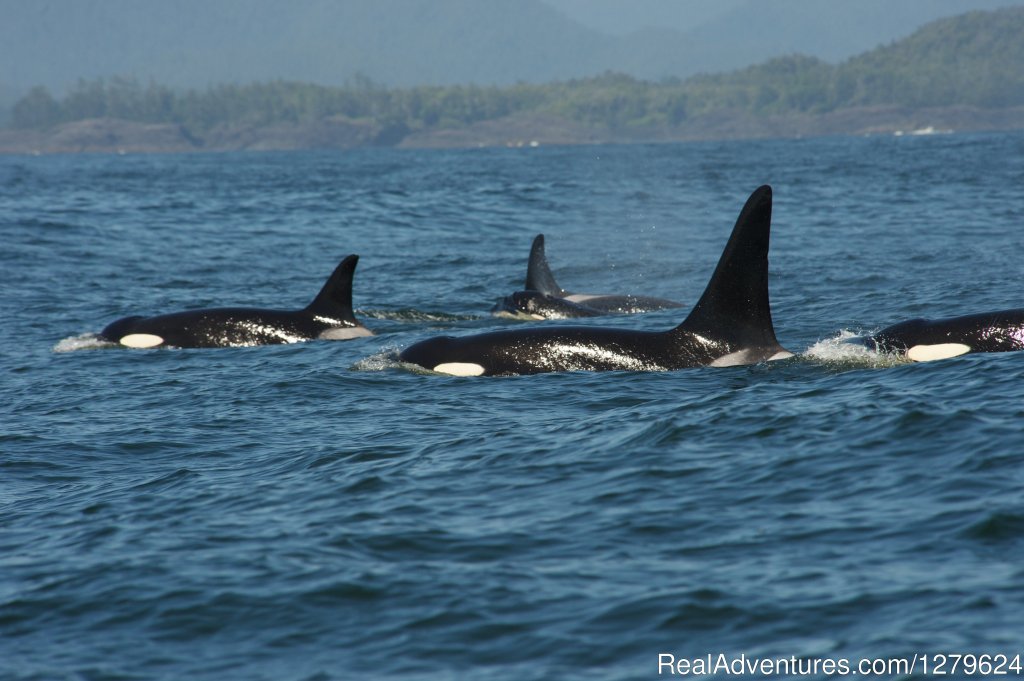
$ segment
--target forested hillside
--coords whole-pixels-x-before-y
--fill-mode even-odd
[[[228,85],[181,92],[161,85],[117,78],[84,82],[65,97],[57,99],[38,87],[15,105],[12,126],[23,130],[52,128],[61,124],[90,119],[108,119],[179,126],[192,145],[208,147],[211,136],[224,142],[226,132],[272,126],[344,125],[363,129],[352,144],[398,144],[411,135],[436,130],[450,130],[527,115],[548,121],[559,120],[597,132],[661,131],[660,136],[695,119],[727,113],[754,119],[768,116],[821,115],[857,107],[969,107],[991,109],[1024,106],[1024,7],[989,12],[976,12],[931,23],[909,37],[835,65],[796,54],[734,72],[658,82],[644,81],[618,74],[539,85],[523,84],[505,87],[455,86],[384,88],[359,78],[340,88],[284,81],[247,85]]]

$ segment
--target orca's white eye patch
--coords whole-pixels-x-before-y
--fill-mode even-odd
[[[962,355],[971,351],[971,347],[960,343],[942,343],[944,344],[922,345],[916,345],[910,348],[906,354],[907,358],[916,362],[921,362],[932,361],[950,358]]]
[[[155,347],[163,343],[164,339],[160,336],[149,334],[141,334],[131,334],[124,336],[119,340],[119,344],[131,348],[150,348]]]
[[[485,370],[483,366],[474,363],[453,362],[449,363],[444,363],[434,366],[433,371],[454,376],[478,376],[483,374]]]

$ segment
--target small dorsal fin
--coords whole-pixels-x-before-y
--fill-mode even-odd
[[[781,348],[776,338],[771,317],[768,286],[768,256],[772,206],[772,189],[765,184],[753,192],[742,209],[716,268],[702,296],[689,315],[675,330],[700,335],[706,338],[725,341],[736,347]]]
[[[538,234],[533,242],[529,258],[525,289],[531,291],[537,291],[552,296],[564,297],[568,293],[559,286],[550,270],[545,253],[543,234]]]
[[[307,306],[306,311],[318,315],[344,320],[358,325],[352,309],[352,285],[355,268],[359,259],[358,255],[353,254],[345,257],[337,266],[313,301]]]

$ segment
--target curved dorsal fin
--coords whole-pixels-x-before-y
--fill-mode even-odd
[[[765,184],[754,191],[742,209],[716,268],[702,296],[689,315],[675,330],[700,335],[706,338],[726,341],[737,347],[781,348],[775,336],[770,310],[768,284],[768,256],[772,206],[772,189]]]
[[[559,286],[550,270],[545,253],[543,234],[538,234],[535,238],[531,248],[525,285],[525,290],[536,291],[552,296],[563,297],[568,293]]]
[[[310,313],[332,318],[340,319],[358,324],[354,316],[352,306],[352,285],[355,268],[359,259],[358,255],[353,254],[345,257],[337,266],[313,301],[307,306],[306,311]]]

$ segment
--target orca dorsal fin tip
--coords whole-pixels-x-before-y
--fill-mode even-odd
[[[525,290],[537,291],[552,296],[563,296],[567,294],[558,284],[553,275],[548,264],[545,251],[545,238],[543,232],[534,238],[531,248],[525,285]]]
[[[772,188],[768,185],[762,185],[751,194],[740,213],[728,242],[702,296],[687,318],[677,327],[676,331],[720,338],[739,347],[778,347],[771,317],[768,286],[768,256],[772,207]]]
[[[341,260],[314,299],[305,310],[313,313],[342,319],[357,324],[352,307],[352,285],[354,274],[359,258],[357,254],[350,254]]]

